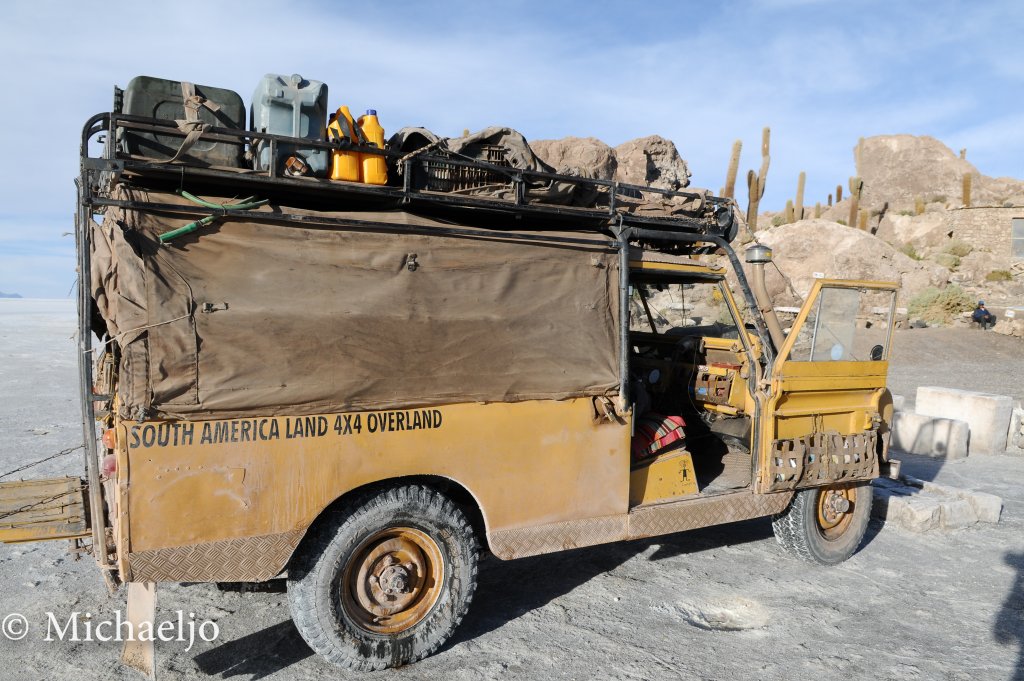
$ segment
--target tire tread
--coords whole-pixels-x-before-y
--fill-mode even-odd
[[[289,569],[288,599],[293,620],[301,636],[315,652],[333,665],[358,671],[373,671],[417,661],[434,653],[444,644],[461,622],[473,598],[477,586],[479,545],[473,529],[464,512],[440,492],[428,486],[417,484],[367,490],[355,496],[328,517],[314,526]],[[466,553],[464,557],[469,569],[465,577],[454,573],[451,578],[467,582],[456,586],[465,592],[464,600],[452,609],[452,618],[441,633],[425,645],[410,647],[412,654],[401,660],[379,656],[370,657],[360,656],[349,646],[340,646],[331,634],[337,635],[340,628],[331,614],[329,605],[317,596],[317,586],[326,575],[325,571],[341,570],[341,557],[334,561],[328,561],[327,556],[332,544],[344,533],[360,527],[363,519],[385,510],[412,506],[421,508],[446,521]]]

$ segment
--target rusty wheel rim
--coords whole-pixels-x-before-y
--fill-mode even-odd
[[[380,634],[393,634],[407,630],[423,620],[431,610],[439,598],[444,580],[444,566],[442,554],[436,542],[424,532],[413,528],[388,528],[373,534],[361,543],[346,565],[341,590],[342,605],[349,616],[358,626],[370,632]]]
[[[856,495],[856,491],[850,487],[822,489],[818,496],[817,521],[822,534],[826,539],[833,540],[841,536],[848,528],[852,522]]]

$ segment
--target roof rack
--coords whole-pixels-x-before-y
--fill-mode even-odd
[[[311,177],[293,177],[278,173],[280,150],[289,148],[338,149],[337,143],[217,127],[202,132],[203,141],[231,143],[248,150],[260,145],[269,148],[271,157],[266,170],[208,166],[168,160],[175,152],[170,146],[166,158],[149,158],[128,154],[119,143],[126,131],[184,140],[186,134],[172,121],[102,112],[89,119],[83,128],[81,146],[83,200],[104,196],[119,180],[150,188],[188,187],[191,192],[256,195],[281,204],[304,208],[399,209],[448,217],[456,221],[477,222],[484,216],[494,224],[522,228],[522,218],[534,217],[529,229],[538,229],[538,223],[562,230],[609,231],[636,228],[676,234],[708,235],[731,243],[737,229],[732,200],[700,191],[679,191],[516,168],[502,162],[501,152],[487,154],[489,162],[429,149],[407,154],[352,145],[349,150],[386,156],[390,176],[401,181],[386,185],[373,185]],[[563,190],[557,203],[540,193],[556,184]],[[583,205],[571,205],[575,197],[589,197]]]

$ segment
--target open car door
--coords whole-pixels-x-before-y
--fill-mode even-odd
[[[758,463],[757,487],[760,492],[799,489],[877,477],[887,449],[893,404],[886,385],[897,285],[893,283],[821,279],[817,280],[787,336],[769,376],[770,391],[766,406]]]

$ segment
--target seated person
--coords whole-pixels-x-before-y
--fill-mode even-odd
[[[983,300],[978,302],[978,307],[972,312],[972,320],[976,323],[980,325],[983,330],[995,325],[996,318],[993,314],[989,312],[985,306],[985,302]]]

